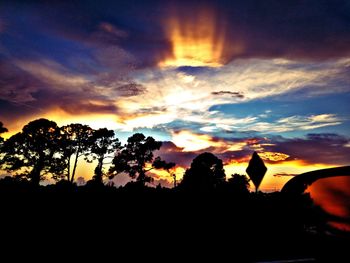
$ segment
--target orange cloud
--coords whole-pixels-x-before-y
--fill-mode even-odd
[[[171,170],[169,174],[167,171],[161,170],[152,170],[151,174],[152,174],[153,179],[154,179],[157,181],[164,181],[168,183],[168,185],[172,185],[174,184],[174,180],[173,175],[175,175],[177,181],[181,181],[186,170],[186,168],[179,166],[177,166]]]
[[[187,130],[181,131],[172,133],[172,140],[177,146],[182,148],[182,151],[187,152],[193,152],[210,148],[213,153],[220,153],[228,151],[238,151],[244,149],[242,148],[248,144],[244,141],[240,142],[232,142],[226,141],[222,139],[217,139],[205,134],[198,134],[191,132]]]
[[[213,8],[206,7],[202,7],[188,16],[183,15],[182,11],[178,10],[169,15],[164,23],[164,30],[168,39],[170,40],[172,53],[165,59],[159,63],[159,67],[172,66],[178,67],[183,66],[192,66],[221,67],[226,61],[225,56],[229,48],[230,53],[239,54],[243,52],[243,45],[240,43],[233,43],[231,40],[229,46],[226,37],[226,33],[227,29],[224,20],[223,13],[217,14]],[[171,10],[176,10],[176,8],[172,8]]]
[[[290,157],[289,155],[283,153],[275,152],[271,152],[265,151],[267,152],[263,152],[259,153],[259,156],[264,160],[272,161],[273,162],[283,161]]]

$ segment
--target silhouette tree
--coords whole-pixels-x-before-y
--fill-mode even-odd
[[[93,141],[92,142],[93,129],[86,125],[78,124],[70,124],[61,128],[60,140],[61,162],[65,169],[65,176],[69,182],[74,182],[74,179],[78,162],[79,157],[88,155],[92,145]],[[73,169],[71,174],[71,164],[72,158],[74,158]]]
[[[34,185],[38,185],[47,173],[59,172],[59,168],[54,165],[55,154],[58,150],[57,145],[58,128],[55,122],[44,119],[39,119],[31,122],[24,126],[22,131],[12,136],[4,142],[2,149],[3,155],[3,169],[9,172],[14,172],[18,171],[22,175],[28,177]]]
[[[128,138],[128,139],[122,150],[117,154],[112,161],[112,165],[109,170],[110,179],[116,175],[122,172],[128,173],[131,178],[136,178],[137,181],[143,184],[151,181],[151,178],[146,175],[147,172],[153,169],[163,169],[169,167],[167,163],[160,160],[160,158],[154,158],[153,152],[156,150],[159,150],[162,144],[160,141],[156,141],[153,137],[145,137],[142,133],[137,133]],[[147,164],[151,164],[151,167],[146,168]]]
[[[233,193],[236,194],[245,194],[249,193],[249,179],[246,175],[234,174],[233,174],[231,178],[229,178],[226,185],[227,185],[228,191]]]
[[[92,135],[90,145],[91,143],[91,155],[86,156],[86,161],[91,162],[97,159],[98,163],[94,171],[93,179],[97,182],[102,183],[103,179],[103,166],[105,158],[114,158],[109,154],[120,151],[120,143],[118,139],[114,137],[115,135],[113,130],[109,130],[105,128],[102,129],[94,130]]]
[[[206,152],[199,155],[192,161],[191,166],[185,173],[184,177],[182,181],[179,186],[184,189],[196,191],[210,191],[221,186],[225,181],[226,176],[224,171],[223,166],[222,160],[217,157],[211,153]]]

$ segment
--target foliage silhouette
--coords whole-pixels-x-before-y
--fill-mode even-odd
[[[185,173],[182,181],[179,186],[181,188],[186,190],[197,191],[202,191],[204,192],[211,191],[220,187],[224,184],[226,176],[224,170],[222,160],[217,157],[211,153],[206,152],[199,155],[192,161],[191,166]]]
[[[155,158],[153,152],[160,149],[162,143],[149,136],[150,137],[145,137],[142,133],[137,133],[128,138],[127,142],[121,150],[122,151],[118,152],[112,161],[112,165],[109,170],[110,179],[116,175],[123,172],[128,174],[131,178],[135,179],[142,184],[149,182],[153,179],[145,174],[153,169],[170,169],[174,164],[169,164],[161,160],[159,157]]]
[[[91,154],[86,155],[86,159],[90,162],[93,160],[97,160],[98,162],[96,167],[94,173],[93,179],[102,184],[104,175],[103,168],[104,160],[107,158],[114,158],[109,155],[113,153],[118,153],[121,149],[121,145],[118,139],[114,137],[115,135],[113,130],[109,130],[105,128],[101,128],[103,129],[94,130],[92,135],[90,139],[91,139],[90,146],[91,144]]]
[[[60,150],[62,155],[60,160],[64,162],[63,163],[65,174],[62,175],[70,182],[74,182],[75,175],[79,157],[83,156],[87,156],[90,152],[91,148],[93,144],[92,138],[93,134],[93,129],[86,125],[78,124],[78,123],[69,125],[61,127],[60,142]],[[74,158],[72,174],[71,171],[71,164],[72,158]]]
[[[14,135],[4,142],[2,149],[3,157],[2,163],[3,169],[9,172],[18,172],[18,175],[26,176],[35,185],[39,185],[39,182],[45,178],[45,174],[57,172],[62,169],[56,166],[55,155],[58,151],[57,143],[57,135],[59,131],[56,123],[45,119],[39,119],[31,122],[24,126],[22,131]]]
[[[249,189],[250,185],[249,184],[250,180],[249,179],[246,175],[234,174],[233,174],[231,178],[229,178],[225,184],[225,188],[227,192],[237,195],[244,195],[249,194]]]

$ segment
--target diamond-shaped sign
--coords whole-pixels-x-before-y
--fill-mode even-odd
[[[267,170],[267,169],[263,161],[256,152],[254,152],[247,168],[246,171],[252,181],[255,186],[256,190],[257,191],[264,176]]]

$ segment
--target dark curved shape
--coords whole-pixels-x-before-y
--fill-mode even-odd
[[[332,168],[317,170],[304,173],[296,176],[287,182],[283,187],[281,191],[281,192],[291,194],[302,194],[307,188],[309,186],[314,182],[320,179],[325,178],[340,176],[350,176],[350,166],[345,166],[341,167]]]

